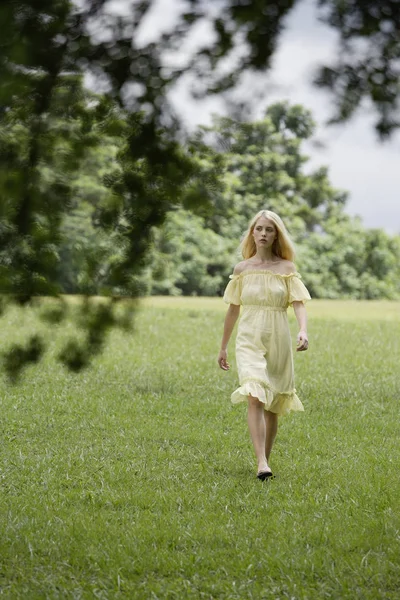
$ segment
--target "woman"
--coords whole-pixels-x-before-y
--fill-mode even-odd
[[[294,386],[294,373],[291,340],[287,316],[287,306],[293,306],[299,327],[297,339],[297,351],[304,351],[308,349],[307,318],[304,303],[310,296],[293,264],[294,248],[281,218],[273,212],[262,209],[252,220],[241,244],[242,254],[245,260],[237,264],[223,298],[229,305],[224,324],[224,329],[218,363],[221,369],[229,370],[227,359],[227,346],[240,311],[240,304],[243,308],[236,340],[236,357],[240,386],[232,395],[231,400],[235,403],[248,400],[248,425],[258,464],[257,477],[263,481],[273,475],[268,463],[278,427],[278,416],[286,414],[290,411],[304,411],[303,406],[296,394]]]

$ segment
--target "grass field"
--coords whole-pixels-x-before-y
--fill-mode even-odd
[[[50,347],[40,367],[28,367],[19,386],[10,387],[1,375],[0,544],[0,597],[13,599],[68,598],[188,599],[393,600],[400,598],[400,450],[399,446],[400,382],[400,303],[312,301],[309,306],[310,351],[295,356],[296,386],[306,412],[283,417],[270,464],[278,478],[262,483],[255,478],[256,465],[247,431],[245,405],[231,407],[230,394],[237,385],[235,368],[224,374],[216,365],[225,307],[221,300],[154,298],[144,301],[136,319],[134,333],[112,332],[107,350],[81,375],[68,374],[54,359],[62,341],[73,329],[72,324],[47,331]],[[21,314],[11,309],[0,319],[2,347],[42,327],[35,311]],[[234,343],[229,354],[234,368]]]

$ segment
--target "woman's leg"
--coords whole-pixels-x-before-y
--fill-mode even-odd
[[[264,418],[264,404],[255,397],[248,395],[248,425],[258,465],[258,472],[263,471],[270,471],[265,453],[266,443],[266,422]]]
[[[271,451],[272,449],[277,432],[278,426],[278,415],[272,412],[264,410],[264,416],[266,433],[265,444],[265,454],[267,461],[269,460]]]

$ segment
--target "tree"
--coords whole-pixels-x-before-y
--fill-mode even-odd
[[[206,222],[207,226],[227,237],[234,235],[237,240],[245,229],[250,218],[263,206],[275,211],[281,215],[299,241],[318,228],[323,227],[324,222],[337,211],[342,211],[346,196],[343,192],[333,189],[329,182],[327,169],[321,168],[307,175],[303,168],[308,159],[302,152],[301,144],[314,133],[314,125],[310,112],[300,105],[292,106],[285,102],[268,106],[263,120],[245,123],[229,118],[215,118],[213,127],[201,127],[196,139],[203,143],[207,140],[212,147],[223,154],[225,169],[225,192],[213,195],[213,210]]]
[[[213,296],[218,295],[224,286],[231,269],[231,252],[232,240],[224,237],[205,226],[205,218],[194,214],[190,211],[180,209],[169,213],[165,221],[161,227],[155,228],[152,249],[141,279],[143,285],[147,294]]]
[[[282,216],[296,242],[298,267],[305,272],[309,289],[314,297],[371,299],[382,298],[394,299],[400,297],[399,274],[400,255],[398,238],[392,238],[380,230],[366,230],[358,219],[350,217],[345,213],[346,193],[331,187],[327,168],[322,167],[311,173],[304,172],[307,158],[303,153],[302,145],[313,133],[314,127],[310,112],[300,106],[291,106],[287,103],[277,103],[267,108],[263,120],[252,122],[243,122],[225,117],[214,117],[213,127],[201,127],[192,141],[194,148],[198,143],[202,148],[207,143],[221,155],[224,167],[223,188],[214,192],[210,214],[194,220],[186,213],[171,213],[162,227],[157,230],[151,260],[146,271],[147,293],[198,294],[222,293],[233,264],[240,259],[237,246],[250,218],[262,208],[272,209]]]

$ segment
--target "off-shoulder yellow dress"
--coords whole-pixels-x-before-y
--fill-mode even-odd
[[[286,275],[281,275],[268,270],[246,270],[238,275],[231,275],[224,296],[224,301],[229,304],[242,305],[236,341],[236,358],[240,387],[233,392],[231,399],[234,404],[247,400],[248,394],[258,398],[265,405],[265,409],[283,416],[291,411],[303,411],[304,407],[296,394],[294,383],[294,372],[292,344],[287,315],[287,309],[295,300],[304,302],[310,299],[310,295],[301,280],[301,276],[296,272]]]

